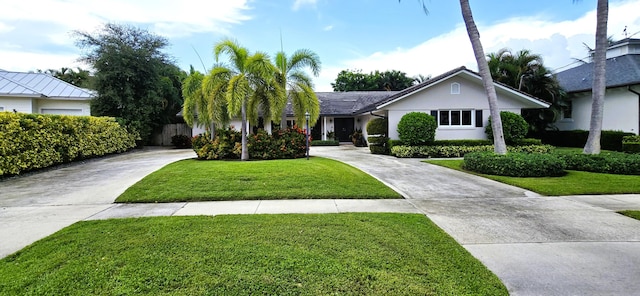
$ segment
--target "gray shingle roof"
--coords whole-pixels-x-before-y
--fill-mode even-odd
[[[44,73],[28,73],[16,72],[0,71],[0,95],[5,96],[35,96],[53,98],[90,99],[96,96],[92,91],[78,87]]]
[[[629,85],[640,84],[640,55],[635,54],[631,54],[608,59],[606,62],[606,87],[609,88]],[[593,63],[588,63],[555,74],[561,86],[567,93],[589,91],[592,89],[593,70]]]
[[[366,107],[384,100],[390,96],[391,96],[399,92],[397,91],[354,91],[350,92],[316,92],[316,96],[320,102],[321,115],[326,116],[351,116],[365,112],[361,110]],[[291,105],[287,105],[287,114],[291,115],[292,113]]]

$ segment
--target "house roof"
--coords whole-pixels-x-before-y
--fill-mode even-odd
[[[610,88],[638,84],[640,84],[640,55],[636,54],[630,54],[607,59],[606,63],[606,87]],[[556,76],[562,88],[568,93],[588,91],[592,90],[593,72],[593,63],[587,63],[558,73],[557,72]]]
[[[481,80],[481,76],[477,73],[466,68],[463,66],[449,71],[401,91],[374,105],[369,106],[363,111],[366,112],[378,109],[408,96],[430,86],[434,85],[451,77],[462,74]],[[526,93],[513,88],[507,85],[493,81],[497,88],[501,89],[514,94],[519,97],[545,107],[549,107],[550,103],[532,96]]]
[[[45,73],[29,73],[4,71],[0,70],[0,96],[20,96],[52,98],[79,99],[90,99],[96,96],[93,91],[78,87],[61,80]]]
[[[368,106],[375,104],[386,99],[390,96],[395,95],[399,91],[354,91],[350,92],[315,92],[320,102],[321,115],[346,116],[350,116],[356,114],[363,113],[363,109]]]

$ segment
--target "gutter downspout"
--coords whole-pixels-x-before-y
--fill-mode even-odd
[[[640,93],[632,89],[630,85],[628,87],[628,91],[629,91],[637,95],[638,95],[639,104],[639,108],[638,113],[640,117]],[[638,127],[638,131],[635,133],[640,134],[640,121],[639,119]]]
[[[388,117],[386,116],[375,114],[374,115],[373,111],[368,112],[371,113],[369,114],[375,117],[383,118],[384,119],[388,119]]]

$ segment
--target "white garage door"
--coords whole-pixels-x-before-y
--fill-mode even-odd
[[[47,114],[66,115],[82,115],[82,109],[44,109],[44,108],[40,110],[42,114]]]

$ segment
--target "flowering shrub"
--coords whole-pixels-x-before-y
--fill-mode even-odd
[[[263,130],[259,130],[256,134],[251,134],[247,136],[249,154],[251,159],[287,159],[303,157],[306,155],[306,142],[304,130],[294,126],[295,127],[282,130],[277,130],[270,134]],[[217,130],[214,140],[209,140],[207,136],[201,134],[193,138],[193,147],[199,159],[213,160],[228,159],[239,159],[241,155],[241,133],[231,129],[226,130]]]

